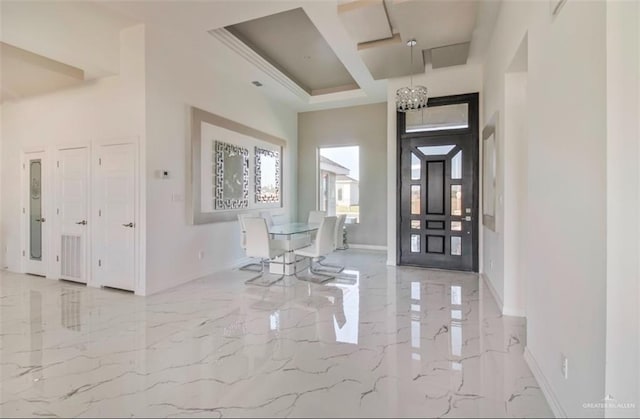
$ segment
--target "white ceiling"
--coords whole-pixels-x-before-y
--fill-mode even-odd
[[[120,32],[123,28],[133,25],[135,21],[90,2],[74,1],[24,1],[0,0],[1,27],[0,41],[42,56],[82,69],[87,80],[118,74],[120,53]]]
[[[471,40],[476,24],[479,2],[472,0],[351,0],[341,2],[338,7],[338,14],[357,45],[362,58],[376,80],[405,76],[425,72],[425,63],[431,63],[434,68],[439,68],[466,64]],[[409,40],[416,40],[413,56],[415,64],[411,69],[409,63],[410,51],[405,47]],[[377,32],[371,28],[381,28]]]
[[[264,84],[261,88],[265,94],[297,111],[306,111],[386,101],[386,80],[374,80],[358,51],[357,45],[338,15],[338,2],[334,0],[306,0],[272,1],[265,0],[155,1],[123,1],[101,0],[93,2],[60,1],[54,2],[31,2],[2,0],[2,41],[84,70],[87,78],[118,73],[119,55],[115,45],[119,46],[119,29],[138,23],[144,23],[156,33],[161,33],[167,47],[189,49],[202,56],[210,57],[212,75],[229,77],[240,83],[257,80]],[[271,76],[242,56],[230,50],[224,43],[210,35],[208,31],[301,7],[313,23],[360,89],[303,98],[285,87]],[[476,25],[473,31],[468,62],[480,62],[489,41],[499,2],[490,0],[477,1]],[[65,30],[65,20],[72,24]]]
[[[43,94],[57,90],[79,85],[84,81],[84,72],[80,69],[47,58],[4,43],[0,41],[0,68],[1,72],[0,85],[0,103],[9,100],[15,100],[31,96]]]
[[[338,6],[338,13],[340,18],[350,34],[353,40],[358,44],[378,40],[387,39],[392,37],[393,33],[388,14],[383,0],[355,1],[348,1],[340,0]]]
[[[260,81],[264,86],[260,88],[269,96],[283,103],[297,111],[304,111],[379,102],[386,100],[386,83],[382,81],[375,81],[358,55],[355,45],[337,15],[336,3],[331,1],[307,1],[303,0],[289,1],[208,1],[122,2],[102,1],[102,5],[153,27],[157,30],[161,29],[167,36],[167,41],[173,45],[178,44],[196,51],[201,56],[209,56],[218,63],[222,60],[215,58],[224,57],[224,69],[217,63],[212,63],[218,72],[239,81],[243,80],[249,83],[254,80]],[[345,67],[360,89],[302,98],[283,86],[242,56],[237,54],[229,54],[229,49],[222,42],[211,35],[209,31],[253,19],[293,9],[302,7],[309,18]]]

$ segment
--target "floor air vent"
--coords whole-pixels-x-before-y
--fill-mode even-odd
[[[62,235],[61,248],[61,276],[66,279],[75,279],[77,280],[82,279],[82,265],[81,236]]]

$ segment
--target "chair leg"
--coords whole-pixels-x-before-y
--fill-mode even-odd
[[[250,263],[238,268],[238,270],[256,272],[260,272],[262,271],[260,263]]]
[[[331,264],[323,263],[323,262],[326,258],[325,256],[321,256],[317,262],[317,264],[321,266],[322,267],[315,269],[318,271],[322,272],[339,273],[343,271],[345,267],[343,266]]]
[[[245,284],[250,285],[256,285],[266,287],[270,286],[284,278],[285,274],[284,263],[283,266],[283,275],[273,280],[267,280],[257,281],[261,278],[264,278],[265,264],[266,259],[262,259],[261,264],[262,268],[259,275],[246,281],[245,280]]]
[[[320,284],[326,282],[335,278],[334,276],[327,275],[318,271],[318,270],[313,269],[313,258],[309,258],[310,262],[308,269],[308,277],[304,277],[298,276],[297,270],[298,269],[294,269],[294,275],[298,280],[310,282]],[[297,268],[297,263],[295,267]]]

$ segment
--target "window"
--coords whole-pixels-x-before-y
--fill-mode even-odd
[[[465,129],[469,128],[468,107],[467,103],[436,106],[430,106],[418,111],[406,113],[406,133],[419,132],[424,132],[457,129]]]
[[[359,223],[359,146],[349,146],[347,147],[324,147],[319,149],[319,168],[320,172],[319,199],[319,209],[326,212],[329,216],[346,214],[346,223]]]

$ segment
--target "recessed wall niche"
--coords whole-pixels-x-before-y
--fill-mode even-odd
[[[191,117],[189,188],[188,210],[193,224],[202,224],[237,220],[237,213],[265,209],[282,207],[282,162],[283,148],[286,144],[285,140],[192,106]]]

